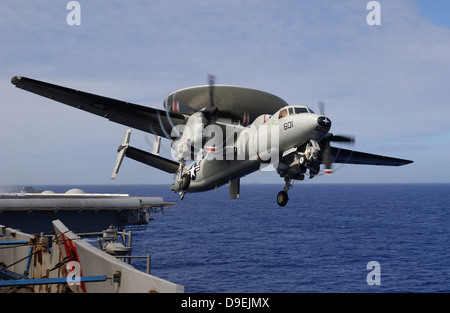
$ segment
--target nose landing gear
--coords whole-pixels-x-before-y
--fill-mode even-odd
[[[293,186],[291,183],[292,180],[290,179],[285,178],[285,185],[284,190],[280,191],[277,196],[277,202],[279,206],[284,207],[287,203],[289,199],[287,191]]]
[[[283,190],[279,192],[277,196],[277,202],[279,206],[283,207],[287,204],[288,200],[289,200],[288,195],[286,191]]]

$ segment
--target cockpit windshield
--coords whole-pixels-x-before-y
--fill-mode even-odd
[[[288,115],[302,114],[305,113],[314,113],[312,110],[305,106],[288,106],[290,107],[283,108],[280,112],[278,118],[282,118]]]
[[[305,113],[309,113],[308,109],[305,107],[294,107],[295,113],[296,114]]]

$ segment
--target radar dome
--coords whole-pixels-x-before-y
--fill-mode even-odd
[[[85,192],[84,191],[80,189],[75,188],[73,189],[68,190],[65,194],[85,194]]]
[[[46,195],[56,194],[54,193],[56,192],[49,190],[44,190],[46,191],[42,191],[41,194]]]

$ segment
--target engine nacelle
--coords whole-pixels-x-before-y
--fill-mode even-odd
[[[285,177],[289,179],[304,180],[304,175],[307,169],[306,164],[307,160],[304,153],[300,153],[296,152],[298,153],[293,153],[283,159],[280,163],[277,169],[278,174],[282,177]]]
[[[309,169],[309,175],[310,179],[319,173],[321,161],[320,147],[316,141],[310,140],[308,143],[300,147],[294,152],[287,155],[283,157],[277,169],[278,174],[282,177],[289,178],[287,179],[303,180],[305,174]]]
[[[272,115],[267,114],[263,114],[258,117],[253,121],[252,125],[257,126],[263,124],[268,121],[271,117]]]
[[[176,125],[172,131],[172,137],[178,137],[179,139],[173,141],[172,146],[172,156],[179,160],[183,159],[186,160],[190,160],[193,153],[194,156],[202,150],[203,144],[203,134],[204,128],[207,122],[202,112],[196,112],[189,117],[185,125]]]

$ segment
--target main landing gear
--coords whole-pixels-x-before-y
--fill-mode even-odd
[[[183,200],[186,190],[189,188],[190,182],[190,177],[186,172],[181,178],[179,184],[180,191],[179,192],[180,196],[180,200]]]
[[[189,173],[184,173],[186,174],[182,175],[185,165],[185,163],[184,159],[180,159],[179,167],[176,173],[176,177],[174,183],[171,187],[171,191],[178,192],[180,196],[180,200],[183,200],[185,194],[190,185],[190,177]]]
[[[292,188],[291,180],[285,178],[285,185],[284,190],[280,191],[277,196],[277,202],[279,206],[284,207],[287,203],[289,199],[287,191],[291,188]]]

